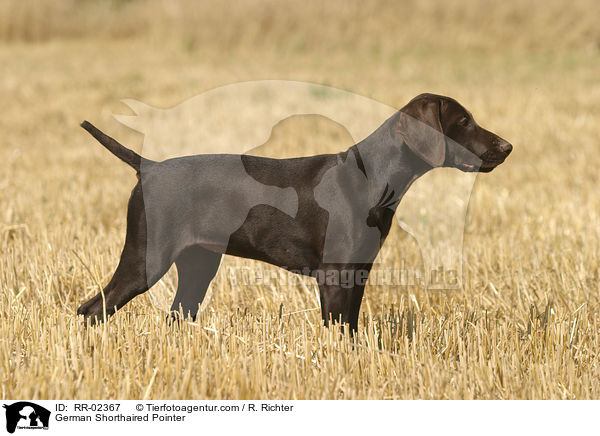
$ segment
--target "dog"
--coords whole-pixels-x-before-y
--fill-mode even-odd
[[[224,254],[259,260],[317,279],[320,292],[321,314],[326,327],[333,321],[349,326],[351,334],[357,331],[360,307],[366,282],[374,261],[389,231],[394,213],[403,195],[418,177],[436,167],[453,167],[465,172],[489,172],[504,161],[513,149],[510,143],[478,125],[469,111],[452,98],[433,94],[420,94],[395,113],[368,137],[340,153],[288,159],[273,159],[248,155],[212,154],[181,157],[160,162],[145,159],[85,121],[81,125],[108,150],[136,170],[138,180],[129,199],[125,244],[116,271],[104,290],[80,306],[77,312],[92,324],[102,320],[151,287],[176,263],[179,285],[170,311],[172,316],[194,318]]]

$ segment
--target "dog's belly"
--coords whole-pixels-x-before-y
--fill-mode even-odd
[[[226,254],[263,261],[289,270],[306,271],[316,269],[320,265],[327,221],[327,213],[318,207],[309,209],[301,206],[297,215],[293,218],[277,209],[266,205],[258,205],[251,209],[244,223],[231,236],[227,247]]]

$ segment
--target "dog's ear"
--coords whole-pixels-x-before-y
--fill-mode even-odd
[[[398,112],[399,117],[395,127],[395,135],[399,135],[411,150],[418,156],[433,167],[439,167],[443,165],[446,157],[446,143],[440,118],[441,110],[441,100],[435,96],[424,95],[416,97]]]

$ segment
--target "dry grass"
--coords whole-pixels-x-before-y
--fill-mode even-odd
[[[293,54],[306,50],[327,52],[333,49],[351,50],[359,47],[369,55],[426,45],[445,48],[494,49],[568,48],[586,46],[596,48],[600,47],[600,31],[596,23],[600,5],[590,0],[571,0],[567,8],[562,0],[533,0],[501,2],[490,0],[448,0],[441,8],[437,0],[369,1],[323,2],[316,0],[290,2],[283,8],[277,0],[226,0],[218,3],[183,0],[164,2],[157,0],[59,0],[4,0],[0,6],[0,39],[10,41],[42,41],[50,39],[100,38],[125,38],[140,36],[160,41],[166,38],[178,38],[185,49],[193,51],[208,46],[227,51],[252,48],[277,49]]]
[[[5,42],[0,47],[0,100],[4,102],[0,125],[0,392],[1,398],[514,398],[600,398],[599,233],[598,150],[600,101],[598,33],[591,20],[597,16],[597,1],[574,1],[566,11],[560,2],[509,2],[499,5],[451,2],[439,11],[429,1],[392,7],[327,5],[299,2],[283,9],[274,3],[253,2],[214,10],[203,4],[187,15],[179,2],[159,16],[163,7],[151,2],[87,2],[73,10],[70,2],[4,2],[0,31]],[[259,263],[229,258],[214,282],[212,299],[197,322],[173,328],[163,321],[176,280],[173,271],[151,291],[135,300],[102,327],[84,329],[75,308],[108,280],[117,262],[124,236],[126,200],[135,178],[131,171],[89,139],[77,125],[84,118],[90,119],[138,149],[142,138],[111,121],[110,114],[127,112],[118,100],[131,97],[165,108],[205,90],[233,81],[278,78],[324,82],[399,106],[422,90],[452,95],[471,109],[480,122],[513,142],[515,150],[507,162],[491,174],[479,176],[470,205],[464,251],[466,282],[463,292],[432,293],[416,287],[369,286],[366,292],[357,346],[321,326],[312,282],[233,286],[227,267],[269,268]],[[348,140],[338,128],[320,121],[292,120],[283,129],[277,147],[287,147],[286,139],[303,135],[324,148]],[[421,264],[415,243],[396,229],[382,254],[388,267]],[[418,36],[410,37],[410,31],[422,28]]]

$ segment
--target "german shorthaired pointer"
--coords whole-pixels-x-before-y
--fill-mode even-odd
[[[511,144],[477,124],[470,113],[454,99],[432,94],[422,94],[413,99],[365,139],[341,153],[288,159],[274,159],[245,155],[212,154],[183,157],[156,162],[143,158],[84,121],[81,126],[110,151],[136,170],[139,179],[129,199],[125,245],[116,271],[104,290],[79,307],[78,312],[92,323],[100,321],[155,284],[175,262],[180,279],[170,314],[194,318],[224,254],[260,260],[317,279],[320,290],[322,318],[327,326],[332,320],[348,323],[352,333],[357,330],[361,302],[366,281],[374,261],[389,231],[397,205],[414,180],[435,167],[454,167],[466,172],[488,172],[504,161],[512,149]]]

